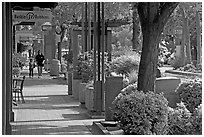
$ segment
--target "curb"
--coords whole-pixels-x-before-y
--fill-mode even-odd
[[[115,130],[115,126],[114,125],[116,124],[112,124],[107,121],[99,121],[94,121],[92,125],[92,131],[93,135],[124,135],[124,131],[121,129],[119,129]],[[107,122],[107,127],[106,125],[105,127],[106,123]],[[105,125],[103,125],[104,122]],[[110,131],[108,130],[109,128],[110,130]]]
[[[178,74],[179,75],[192,76],[197,77],[195,76],[202,78],[202,74],[200,73],[184,72],[182,71],[172,70],[166,70],[165,73]]]
[[[92,125],[92,131],[93,135],[110,135],[109,131],[104,127],[102,125],[100,122],[101,121],[94,121]]]

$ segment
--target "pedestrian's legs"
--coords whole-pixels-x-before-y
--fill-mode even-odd
[[[42,67],[41,65],[39,69],[40,71],[39,76],[42,76]]]
[[[33,78],[33,67],[31,70],[31,75]]]
[[[29,68],[29,77],[31,77],[31,68]]]
[[[40,66],[37,66],[38,72],[38,78],[40,75]]]

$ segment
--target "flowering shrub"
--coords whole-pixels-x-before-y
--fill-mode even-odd
[[[182,67],[177,68],[177,70],[182,71],[190,72],[197,73],[201,73],[202,72],[202,68],[199,64],[198,67],[196,67],[191,63],[192,64],[188,64]]]
[[[118,122],[120,128],[124,130],[125,134],[149,135],[155,134],[159,135],[166,134],[168,130],[167,126],[168,110],[167,101],[162,94],[157,94],[153,92],[149,92],[145,93],[144,92],[135,90],[136,91],[131,92],[128,94],[120,93],[116,98],[113,103],[114,107],[113,108],[113,116],[114,120]]]
[[[162,46],[160,43],[159,48],[158,62],[158,66],[160,66],[160,67],[164,65],[165,64],[170,64],[170,56],[171,54],[165,46]]]
[[[93,74],[94,76],[93,69],[93,59],[91,55],[90,56],[89,52],[85,52],[85,53],[79,55],[78,58],[78,64],[74,70],[75,71],[79,74],[80,78],[82,78],[82,82],[88,83],[89,81],[93,79]]]
[[[132,69],[128,75],[128,78],[129,84],[136,83],[138,79],[138,71],[133,69],[133,71]]]
[[[72,64],[73,62],[73,51],[71,50],[67,53],[69,54],[64,54],[62,57],[69,63],[67,64]]]
[[[80,78],[82,78],[82,82],[88,83],[89,81],[93,80],[94,72],[94,56],[93,51],[88,51],[90,52],[84,52],[84,53],[79,55],[78,58],[78,64],[74,70],[74,71],[78,73]],[[105,72],[106,74],[109,70],[109,65],[107,59],[107,53],[104,53],[104,66]],[[98,72],[98,67],[96,67],[96,72]],[[97,66],[98,62],[96,59],[96,64]],[[96,52],[96,58],[97,60],[97,56],[98,56]],[[99,55],[102,56],[102,54]],[[99,65],[102,66],[102,64]],[[103,70],[99,71],[102,72],[102,71]],[[102,58],[101,56],[100,59]],[[102,69],[101,67],[100,69]],[[100,62],[101,64],[101,61]]]
[[[139,68],[140,55],[134,52],[128,52],[127,54],[123,55],[112,60],[111,64],[110,62],[110,67],[111,71],[116,72],[118,74],[123,74],[128,75],[129,72],[130,74],[131,70],[138,70]]]
[[[176,91],[179,95],[181,100],[186,106],[186,107],[190,112],[194,112],[192,111],[199,106],[202,102],[202,81],[200,80],[190,80],[192,81],[187,81],[180,84],[178,88],[177,87]]]

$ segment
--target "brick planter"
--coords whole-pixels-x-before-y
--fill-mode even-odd
[[[85,104],[85,95],[86,87],[87,83],[80,83],[79,86],[79,101],[81,104]]]
[[[79,98],[79,86],[81,82],[81,79],[73,79],[72,82],[72,94],[74,97],[74,98],[78,100]]]
[[[89,87],[85,88],[85,106],[89,111],[93,111],[94,109],[94,88],[92,87]]]
[[[112,103],[117,95],[120,93],[123,87],[123,77],[118,77],[120,76],[115,77],[113,76],[111,77],[106,77],[105,90],[105,120],[109,120],[109,121],[113,120],[112,117],[112,113],[110,108],[113,107]]]

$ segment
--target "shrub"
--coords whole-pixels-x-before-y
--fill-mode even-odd
[[[62,57],[69,63],[67,64],[72,64],[73,62],[73,51],[71,50],[67,53],[69,54],[64,54]]]
[[[195,109],[191,117],[191,122],[192,126],[191,127],[190,134],[195,135],[197,134],[202,135],[202,104],[198,106],[199,107]]]
[[[22,53],[14,53],[12,56],[12,63],[13,67],[21,67],[22,68],[26,63],[26,57],[24,57],[20,54]]]
[[[127,54],[123,55],[112,60],[111,64],[110,65],[111,69],[110,67],[111,71],[118,73],[116,74],[123,74],[128,75],[128,73],[129,73],[133,70],[138,70],[139,68],[139,64],[140,58],[139,54],[138,54],[134,52],[128,52]]]
[[[191,112],[193,112],[195,108],[197,108],[202,102],[202,81],[200,80],[190,80],[192,81],[187,81],[180,84],[178,88],[176,90],[177,94],[178,93],[181,100],[185,105],[187,109]]]
[[[113,116],[114,120],[118,122],[120,128],[124,130],[125,134],[149,135],[155,134],[159,135],[166,134],[168,130],[167,126],[168,110],[167,101],[162,94],[157,94],[153,92],[149,92],[145,93],[141,91],[137,91],[129,90],[134,92],[131,92],[129,94],[121,93],[117,96],[113,103]],[[134,89],[134,86],[132,86],[132,89]],[[131,87],[126,88],[127,89]]]
[[[181,103],[175,108],[170,108],[169,106],[168,121],[168,125],[169,127],[168,134],[173,135],[195,135],[202,134],[202,114],[201,105],[197,108],[195,109],[193,113],[190,113],[190,112],[183,103]]]
[[[15,76],[19,77],[18,76],[20,75],[21,71],[20,67],[13,67],[12,75]]]
[[[169,107],[168,118],[168,124],[169,128],[168,133],[170,135],[181,135],[188,134],[190,125],[190,118],[191,114],[188,109],[186,109],[185,105],[181,103],[182,104],[177,104],[178,106],[174,109]]]

